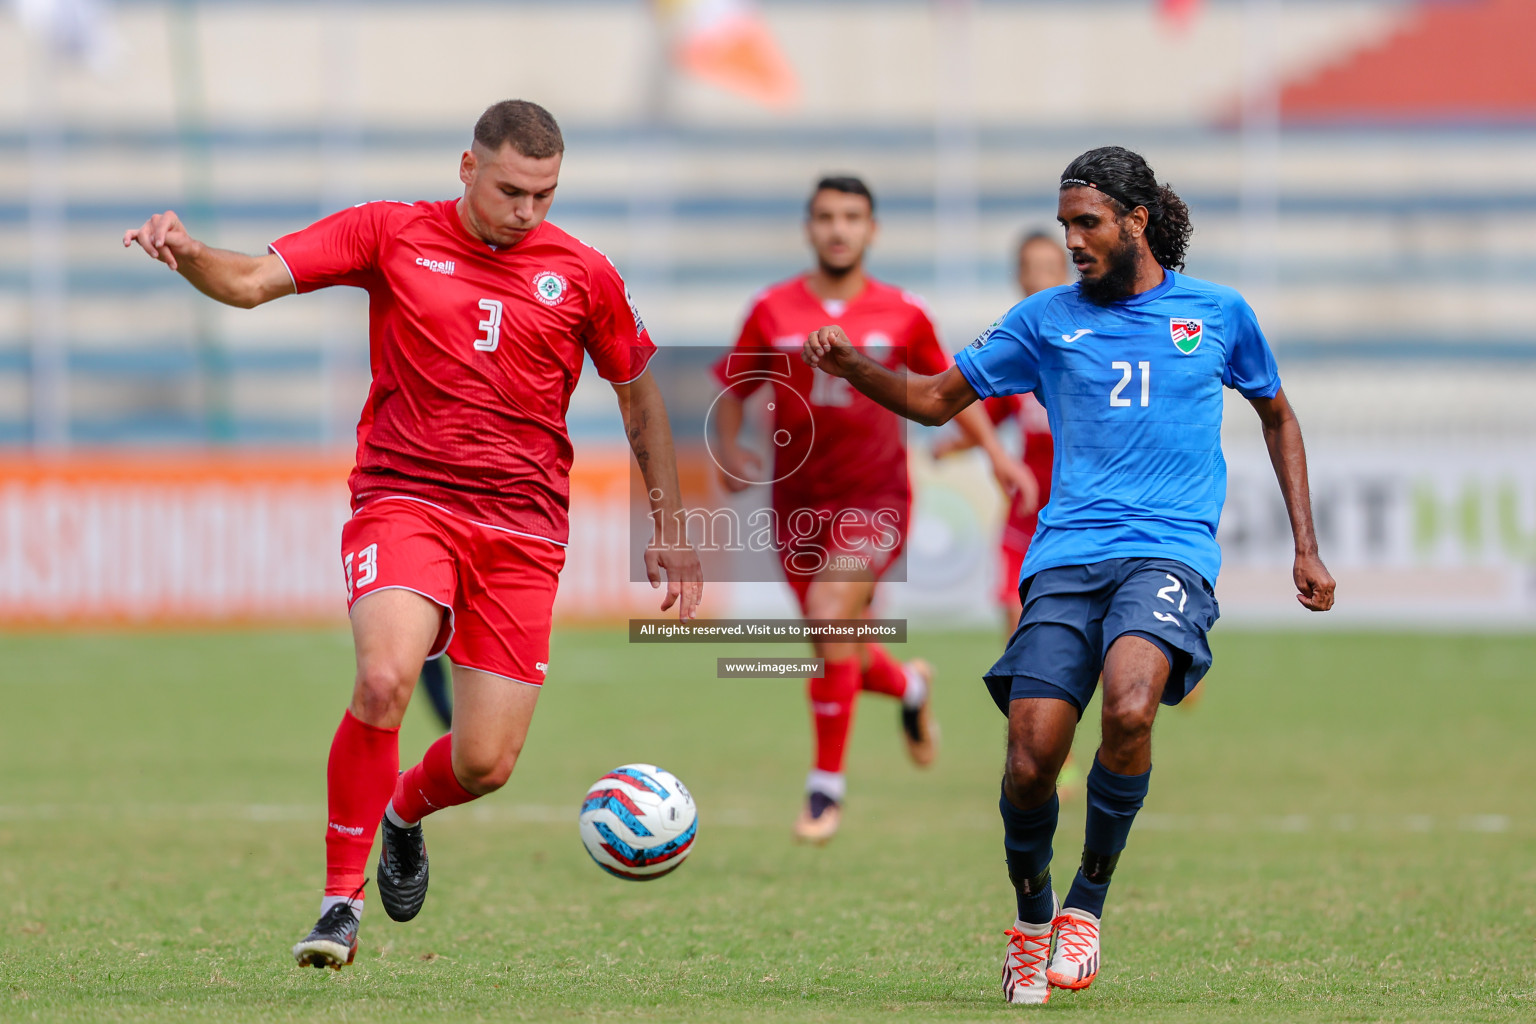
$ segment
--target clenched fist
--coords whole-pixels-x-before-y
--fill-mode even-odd
[[[831,325],[819,329],[811,333],[803,349],[802,356],[806,364],[837,377],[847,377],[851,373],[854,363],[862,357],[852,345],[842,327]]]

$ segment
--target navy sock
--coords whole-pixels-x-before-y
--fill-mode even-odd
[[[1148,792],[1150,771],[1137,775],[1121,775],[1108,770],[1095,758],[1086,780],[1086,822],[1083,861],[1063,905],[1084,910],[1101,917],[1111,877],[1121,852],[1124,848],[1133,822]]]
[[[1059,801],[1055,792],[1046,803],[1029,810],[1018,810],[1003,792],[999,806],[1005,829],[1005,850],[1009,876],[1016,889],[1018,919],[1026,923],[1043,924],[1052,921],[1054,910],[1049,868],[1052,857],[1051,845],[1058,819]]]

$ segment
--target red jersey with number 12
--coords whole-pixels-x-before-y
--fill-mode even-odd
[[[941,374],[950,366],[923,301],[910,293],[870,278],[861,294],[845,303],[824,302],[811,292],[803,276],[764,289],[753,303],[733,352],[714,368],[719,382],[743,399],[765,383],[774,385],[774,505],[780,508],[829,506],[875,508],[895,502],[904,516],[910,491],[902,420],[842,380],[807,366],[800,355],[809,332],[830,324],[842,326],[855,348],[891,369],[907,368],[922,375]]]
[[[371,388],[358,425],[357,463],[349,481],[354,509],[380,497],[405,496],[430,502],[487,525],[564,544],[568,536],[569,470],[574,452],[565,426],[569,400],[588,353],[602,378],[620,384],[640,376],[655,349],[616,269],[604,255],[546,221],[512,247],[491,247],[468,232],[450,201],[417,203],[373,202],[339,212],[270,245],[286,265],[300,293],[338,284],[363,288],[369,293]]]

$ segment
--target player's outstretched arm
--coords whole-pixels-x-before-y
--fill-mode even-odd
[[[1295,546],[1293,577],[1298,590],[1297,599],[1305,607],[1314,611],[1327,611],[1334,605],[1336,583],[1319,556],[1311,509],[1305,450],[1298,421],[1283,391],[1279,389],[1272,398],[1250,400],[1261,421],[1264,437],[1289,515]]]
[[[278,256],[271,254],[255,256],[210,247],[190,236],[173,210],[150,217],[140,228],[124,231],[123,247],[130,247],[136,242],[151,256],[179,273],[205,295],[232,306],[250,308],[295,292],[295,284]]]
[[[978,396],[957,368],[951,366],[945,373],[934,376],[894,372],[865,356],[852,346],[841,327],[828,326],[811,333],[802,351],[802,357],[808,365],[845,379],[858,390],[883,406],[907,418],[929,426],[937,426],[946,423],[977,400]]]
[[[742,400],[728,390],[720,394],[715,405],[716,446],[714,451],[720,483],[728,492],[735,493],[745,490],[752,485],[751,481],[760,478],[763,464],[758,455],[740,444],[740,433],[744,420],[744,408]]]
[[[650,502],[651,518],[656,527],[645,554],[646,573],[654,589],[665,578],[668,590],[660,609],[664,612],[677,603],[682,622],[694,619],[702,594],[702,571],[697,552],[687,539],[674,446],[664,399],[648,370],[630,383],[614,385],[627,436],[644,481]]]
[[[981,447],[988,455],[994,477],[1003,493],[1010,498],[1016,498],[1024,514],[1037,510],[1039,501],[1039,488],[1033,472],[1019,460],[1011,457],[1003,447],[983,406],[979,403],[968,406],[955,415],[955,421],[976,446]]]

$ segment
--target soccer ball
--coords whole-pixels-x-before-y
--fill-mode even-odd
[[[590,787],[584,799],[579,818],[580,835],[589,855],[604,871],[624,879],[643,881],[661,877],[675,870],[687,856],[695,838],[697,819],[695,803],[686,787],[672,774],[651,764],[629,764],[613,769]]]

